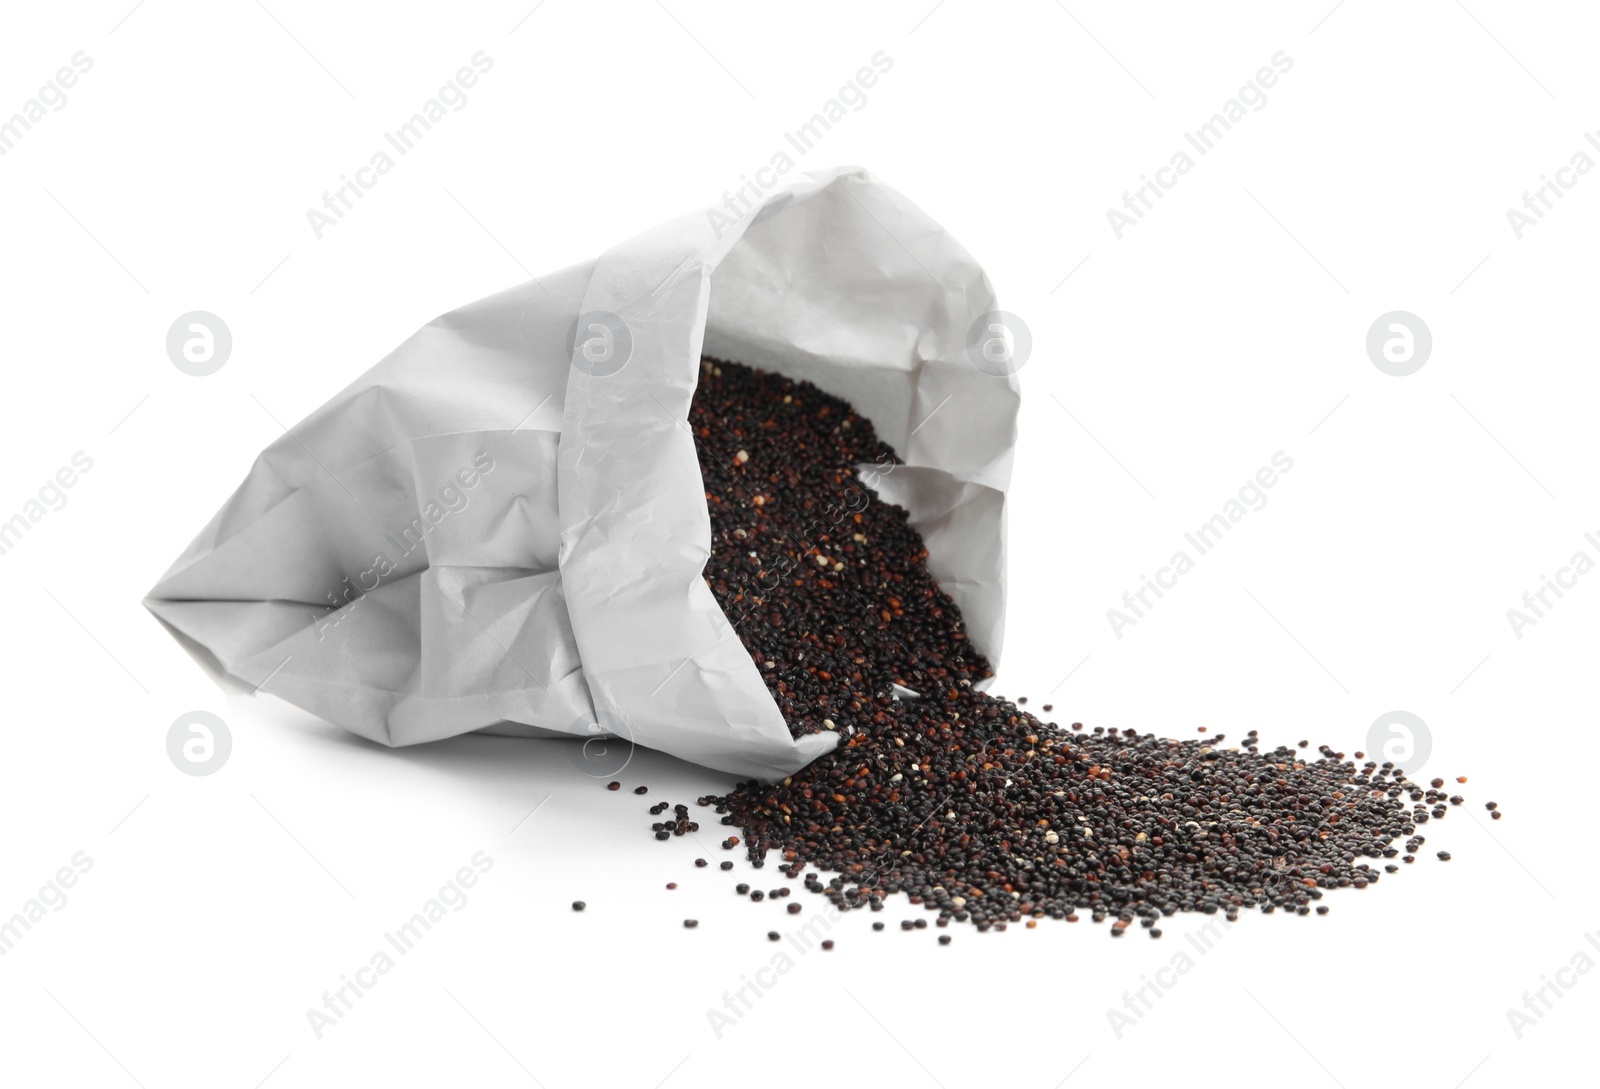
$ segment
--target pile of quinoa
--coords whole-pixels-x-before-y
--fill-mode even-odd
[[[1416,859],[1425,839],[1417,829],[1465,801],[1436,779],[1424,787],[1394,766],[1320,747],[1310,759],[1307,742],[1264,750],[1253,730],[1231,747],[1222,733],[1186,740],[1047,723],[1011,701],[977,690],[993,669],[967,638],[959,610],[927,570],[925,545],[901,508],[878,499],[857,475],[892,473],[900,461],[850,405],[804,382],[708,358],[690,411],[712,524],[712,553],[704,575],[796,736],[830,729],[841,737],[835,750],[778,784],[741,783],[725,796],[700,798],[740,832],[722,846],[743,846],[753,867],[776,853],[781,872],[824,894],[840,908],[878,908],[895,892],[939,914],[937,925],[971,921],[980,931],[1039,918],[1113,920],[1111,934],[1120,936],[1136,921],[1158,938],[1160,917],[1187,910],[1237,917],[1242,909],[1324,913],[1327,890],[1367,887]],[[662,839],[697,828],[682,805],[653,831]]]

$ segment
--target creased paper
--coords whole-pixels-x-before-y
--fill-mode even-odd
[[[758,672],[701,576],[709,553],[709,517],[687,414],[703,352],[805,380],[853,403],[905,463],[859,467],[859,478],[905,509],[928,543],[931,570],[962,609],[974,645],[997,662],[1005,618],[1005,507],[1019,402],[1016,377],[985,374],[967,356],[968,328],[996,306],[988,279],[967,253],[922,212],[860,168],[839,168],[802,175],[731,227],[702,212],[680,217],[577,265],[438,317],[260,454],[241,486],[151,591],[145,604],[195,654],[227,674],[374,741],[403,746],[477,730],[528,736],[592,737],[598,728],[707,767],[768,780],[791,773],[837,743],[835,734],[792,739]],[[626,362],[595,365],[578,316],[601,314],[625,331]]]

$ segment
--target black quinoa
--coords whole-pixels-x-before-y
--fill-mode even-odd
[[[1414,782],[1399,768],[1318,746],[1315,760],[1285,745],[1266,750],[1253,729],[1235,746],[1203,726],[1189,742],[1072,723],[1070,731],[1042,721],[1014,702],[973,690],[993,669],[968,641],[959,610],[926,568],[927,550],[901,508],[881,501],[855,477],[863,463],[886,475],[901,463],[852,407],[806,383],[708,358],[690,410],[713,533],[705,577],[795,736],[827,730],[840,734],[838,748],[778,784],[741,783],[725,796],[697,798],[742,833],[745,854],[756,867],[774,850],[791,878],[808,864],[835,874],[827,883],[807,872],[804,886],[843,910],[881,907],[894,892],[940,917],[989,930],[1040,917],[1077,921],[1081,909],[1122,935],[1135,919],[1158,938],[1157,919],[1185,910],[1236,918],[1243,908],[1308,915],[1329,889],[1366,889],[1384,874],[1369,861],[1395,857],[1404,836],[1408,864],[1423,841],[1415,830],[1464,800]]]
[[[697,441],[712,527],[712,552],[704,576],[763,675],[793,734],[843,729],[890,695],[892,684],[930,695],[992,676],[987,660],[969,644],[957,609],[926,567],[927,550],[900,507],[875,500],[870,489],[857,483],[853,466],[869,462],[890,473],[899,459],[852,406],[805,383],[708,358],[692,403],[689,422]]]

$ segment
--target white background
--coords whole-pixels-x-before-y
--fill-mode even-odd
[[[83,50],[94,68],[0,160],[5,392],[0,518],[10,518],[79,450],[95,465],[0,563],[6,693],[0,916],[9,917],[80,850],[94,865],[0,961],[0,1063],[10,1084],[636,1086],[886,1080],[898,1085],[1231,1084],[1537,1085],[1589,1069],[1600,973],[1557,975],[1600,929],[1581,776],[1594,762],[1592,677],[1600,575],[1587,576],[1518,639],[1505,614],[1598,532],[1593,315],[1600,172],[1585,176],[1519,240],[1505,214],[1599,129],[1594,12],[1578,4],[1147,4],[807,3],[783,10],[727,2],[378,4],[120,2],[6,7],[0,37],[0,119]],[[741,902],[720,870],[715,817],[694,841],[654,842],[645,807],[723,789],[727,778],[641,753],[622,778],[652,792],[607,794],[550,744],[478,737],[396,752],[358,741],[275,700],[224,696],[140,607],[140,599],[276,436],[438,313],[579,259],[735,188],[880,50],[894,66],[798,165],[865,164],[961,239],[1032,332],[1011,516],[1011,617],[997,691],[1055,703],[1055,719],[1184,736],[1203,728],[1361,750],[1378,715],[1405,708],[1429,725],[1427,777],[1470,774],[1467,806],[1430,825],[1420,861],[1370,890],[1329,895],[1329,918],[1248,915],[1203,955],[1184,942],[1199,920],[1167,919],[1163,941],[1052,922],[1003,934],[897,930],[905,905],[835,923],[833,952],[809,951],[720,1036],[706,1013],[773,960],[767,929],[793,929],[780,905]],[[479,850],[495,864],[454,912],[320,1040],[305,1014]],[[317,239],[304,215],[480,49],[494,68],[344,220]],[[1120,639],[1105,616],[1279,450],[1295,465],[1228,537]],[[1105,215],[1281,50],[1295,63],[1253,111],[1119,241]],[[209,778],[180,775],[165,755],[168,724],[196,708],[222,714],[235,739],[231,760]],[[233,357],[213,377],[186,377],[165,356],[167,326],[195,308],[216,312],[233,330]],[[1367,327],[1396,308],[1427,321],[1435,349],[1418,374],[1389,378],[1366,358]],[[1119,1034],[1106,1012],[1184,949],[1195,966]],[[1518,1038],[1506,1014],[1549,977],[1577,982]]]

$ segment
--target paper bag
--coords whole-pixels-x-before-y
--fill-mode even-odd
[[[859,470],[881,497],[904,507],[927,542],[931,570],[962,611],[973,645],[997,663],[1004,621],[1005,502],[1019,405],[1016,376],[971,350],[996,304],[987,278],[968,254],[918,209],[860,168],[813,172],[745,207],[734,201],[670,221],[587,262],[515,287],[437,318],[260,454],[243,483],[149,594],[145,604],[198,657],[235,679],[385,745],[409,745],[478,730],[526,736],[614,737],[594,774],[619,770],[615,754],[636,743],[739,776],[779,779],[836,745],[836,734],[792,738],[757,669],[701,576],[711,547],[708,511],[687,413],[704,353],[805,380],[854,404],[904,462]]]

